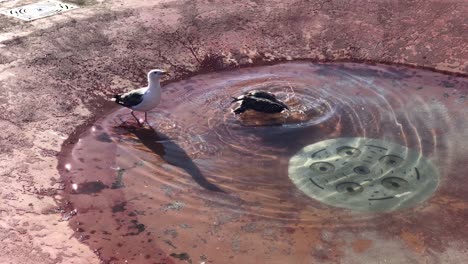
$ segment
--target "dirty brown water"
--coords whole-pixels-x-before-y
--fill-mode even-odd
[[[370,247],[376,247],[388,240],[401,241],[410,245],[401,250],[416,254],[421,250],[408,244],[408,235],[423,240],[423,252],[443,252],[450,242],[467,240],[468,232],[463,223],[467,216],[468,200],[468,183],[464,177],[468,160],[468,103],[466,99],[468,88],[467,79],[421,70],[401,67],[344,63],[331,64],[287,63],[197,76],[164,86],[162,104],[148,114],[151,127],[139,128],[134,123],[128,109],[117,108],[101,118],[80,136],[76,144],[64,149],[59,169],[67,185],[65,199],[76,213],[69,222],[79,240],[91,247],[105,263],[254,263],[307,263],[311,261],[339,261],[349,256],[348,250],[355,241],[348,237],[339,242],[331,242],[325,237],[348,232],[369,242]],[[362,137],[386,140],[406,147],[430,160],[441,175],[437,189],[430,198],[410,208],[381,213],[361,212],[328,206],[305,195],[288,178],[288,160],[303,147],[325,140],[343,137]],[[263,117],[250,112],[236,117],[232,112],[231,97],[255,89],[267,90],[274,93],[291,107],[291,112]],[[365,237],[366,232],[375,232],[378,236],[371,238]]]

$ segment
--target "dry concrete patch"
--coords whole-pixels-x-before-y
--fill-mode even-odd
[[[0,263],[99,263],[98,256],[88,248],[72,237],[73,232],[61,218],[61,214],[65,209],[57,209],[60,187],[56,156],[65,140],[110,107],[105,99],[114,93],[144,84],[146,70],[156,67],[167,68],[171,74],[170,79],[176,79],[202,72],[219,70],[291,59],[370,61],[407,64],[462,74],[468,74],[466,39],[463,21],[468,8],[461,2],[440,2],[414,1],[402,4],[396,2],[314,1],[230,1],[94,1],[67,1],[82,7],[72,12],[28,23],[0,16],[0,123],[2,127],[0,138],[0,199]],[[27,4],[33,1],[0,1],[2,10],[21,4]]]

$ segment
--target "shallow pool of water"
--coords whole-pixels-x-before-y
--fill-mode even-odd
[[[290,263],[307,263],[315,261],[382,260],[398,263],[407,259],[421,260],[421,251],[444,252],[449,244],[465,242],[468,236],[465,226],[468,205],[467,182],[464,176],[468,159],[468,109],[467,104],[468,82],[463,78],[410,68],[353,64],[330,64],[288,63],[198,76],[163,87],[163,98],[160,106],[148,114],[150,126],[139,128],[134,123],[128,109],[118,108],[101,118],[81,136],[76,144],[65,150],[61,162],[63,178],[67,181],[66,199],[78,213],[69,221],[78,238],[97,251],[103,260],[113,263],[169,263],[189,260],[193,263]],[[426,199],[405,209],[394,208],[385,212],[364,212],[334,207],[312,198],[295,186],[288,174],[289,159],[304,147],[327,139],[354,137],[383,140],[407,148],[432,163],[439,177],[436,191]],[[255,89],[270,90],[291,107],[291,112],[266,116],[250,113],[237,116],[232,113],[231,97]],[[391,188],[403,182],[399,181],[382,181]],[[362,167],[357,173],[368,173]],[[412,238],[422,242],[418,244],[412,243]]]

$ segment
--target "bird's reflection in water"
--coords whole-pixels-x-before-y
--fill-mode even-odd
[[[214,184],[210,183],[203,175],[201,171],[189,156],[184,149],[183,149],[176,143],[164,134],[158,133],[150,126],[143,127],[134,127],[128,130],[129,132],[136,136],[140,140],[142,144],[169,164],[180,168],[187,172],[197,184],[205,189],[216,192],[224,192],[223,190]]]

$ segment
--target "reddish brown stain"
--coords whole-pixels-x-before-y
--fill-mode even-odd
[[[426,248],[424,242],[424,238],[422,234],[420,234],[408,231],[402,231],[400,235],[402,239],[407,245],[409,247],[415,252],[422,254],[425,252]]]
[[[359,253],[363,253],[371,247],[373,243],[373,241],[368,239],[359,239],[352,242],[352,247],[354,251],[354,252]]]

